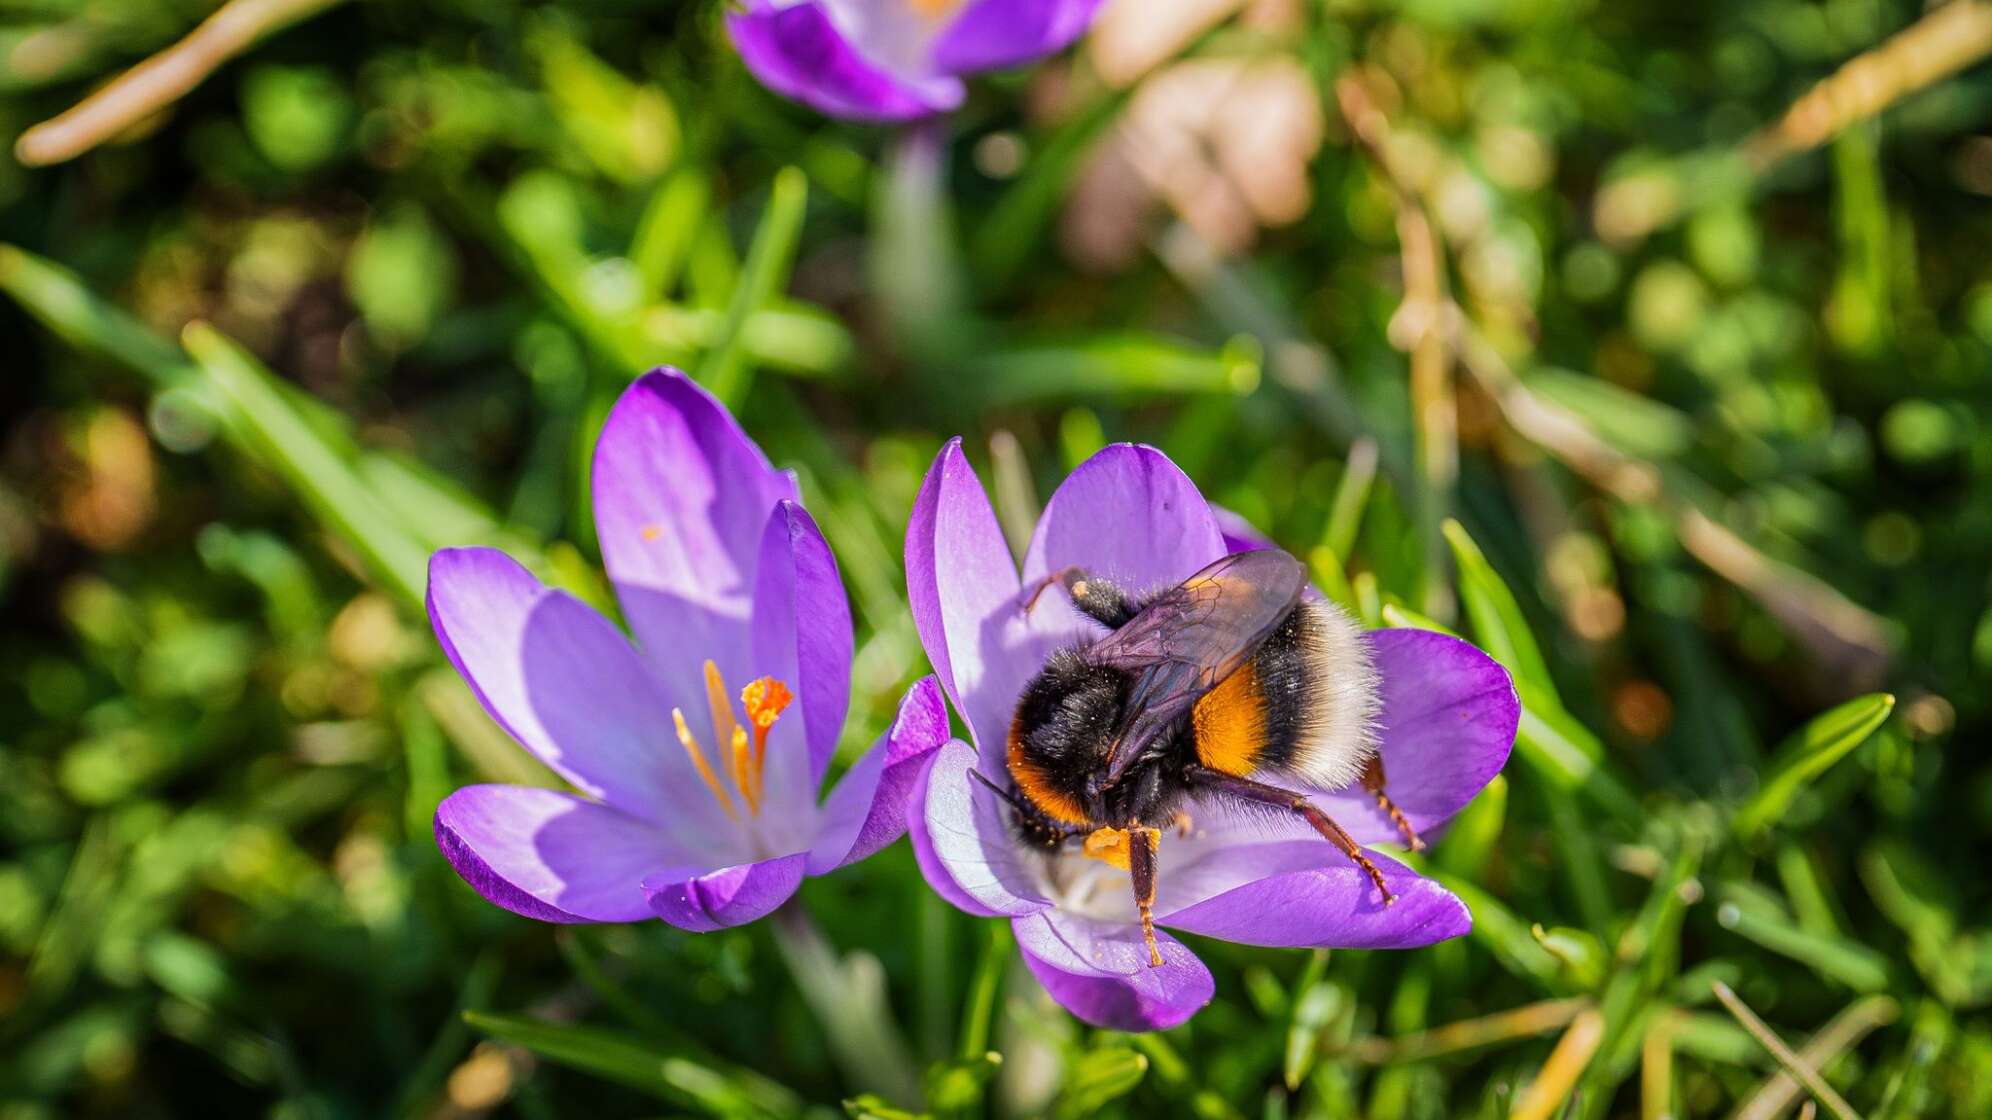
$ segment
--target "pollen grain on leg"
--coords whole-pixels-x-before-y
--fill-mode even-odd
[[[686,721],[681,709],[673,708],[672,715],[678,740],[690,758],[700,776],[719,802],[729,818],[737,821],[739,817],[731,797],[710,765]]]
[[[1129,834],[1127,830],[1109,827],[1104,827],[1095,830],[1087,836],[1084,842],[1083,853],[1086,857],[1100,861],[1123,871],[1130,870]]]

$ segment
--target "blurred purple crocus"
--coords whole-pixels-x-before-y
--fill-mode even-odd
[[[1212,974],[1180,940],[1158,932],[1162,966],[1151,966],[1125,874],[1075,848],[1051,856],[1023,847],[1001,798],[971,776],[972,769],[1006,789],[1005,742],[1019,692],[1053,650],[1100,638],[1105,631],[1054,595],[1026,613],[1020,603],[1049,574],[1074,565],[1136,590],[1173,586],[1224,555],[1263,543],[1234,517],[1221,521],[1187,477],[1158,450],[1132,445],[1112,445],[1078,467],[1057,490],[1036,526],[1020,576],[983,488],[955,440],[942,450],[918,495],[905,545],[909,597],[926,654],[974,737],[974,746],[954,740],[930,756],[908,812],[920,868],[934,889],[969,914],[1009,917],[1029,969],[1056,1000],[1087,1023],[1123,1030],[1167,1029],[1188,1019],[1213,996]],[[1394,860],[1370,852],[1396,898],[1386,907],[1366,874],[1303,824],[1214,815],[1187,837],[1166,834],[1160,846],[1155,922],[1162,927],[1258,946],[1410,948],[1465,934],[1472,918],[1458,897]],[[1427,837],[1466,804],[1502,768],[1512,745],[1520,708],[1506,670],[1466,642],[1431,632],[1386,629],[1368,635],[1382,695],[1377,731],[1391,799]],[[1397,843],[1401,835],[1371,795],[1357,788],[1313,797],[1362,844]]]
[[[486,547],[442,550],[431,559],[427,604],[435,632],[453,664],[497,723],[579,792],[501,785],[467,786],[442,801],[433,824],[438,843],[459,874],[487,900],[522,915],[552,922],[621,922],[656,916],[687,931],[709,931],[754,921],[789,899],[803,880],[866,858],[901,835],[910,784],[949,731],[944,703],[932,677],[908,691],[893,726],[820,803],[818,792],[846,716],[853,650],[849,609],[835,560],[798,498],[794,477],[774,469],[725,408],[682,374],[664,369],[641,378],[618,400],[601,434],[593,465],[594,507],[602,555],[636,645],[612,622],[567,593],[546,587],[506,554]]]
[[[748,0],[726,17],[730,34],[746,65],[766,87],[833,117],[869,121],[906,121],[956,109],[965,97],[961,75],[1023,64],[1063,49],[1087,28],[1102,0]]]

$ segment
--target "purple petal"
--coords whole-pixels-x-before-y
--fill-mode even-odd
[[[655,914],[675,926],[693,932],[710,932],[752,922],[770,913],[795,893],[804,877],[807,853],[798,853],[730,867],[694,877],[655,876],[644,881],[641,888]]]
[[[793,477],[775,470],[717,399],[676,371],[665,369],[644,376],[623,393],[605,423],[595,451],[592,478],[595,519],[605,565],[629,623],[674,701],[689,714],[705,711],[702,665],[711,657],[736,688],[748,672],[746,640],[754,572],[770,513],[779,501],[798,499]]]
[[[767,519],[756,572],[752,633],[752,661],[756,674],[770,674],[794,688],[797,708],[774,726],[766,769],[771,807],[790,803],[812,808],[847,714],[853,651],[851,616],[836,561],[813,520],[799,505],[784,500]],[[803,744],[776,743],[773,733],[791,739],[799,727]]]
[[[1391,629],[1370,633],[1381,688],[1380,755],[1385,771],[1387,793],[1426,839],[1465,805],[1502,769],[1513,744],[1521,708],[1507,671],[1473,645],[1447,635],[1412,629]],[[1354,788],[1315,797],[1361,843],[1400,844],[1400,835],[1367,792]]]
[[[566,593],[546,588],[511,558],[491,548],[447,549],[432,556],[427,601],[433,627],[447,655],[493,718],[522,745],[576,787],[636,817],[664,826],[683,847],[717,854],[736,833],[702,783],[672,733],[671,706],[648,668],[613,624]]]
[[[933,48],[932,57],[935,68],[948,73],[965,73],[1020,65],[1062,50],[1088,28],[1102,0],[977,0],[943,31]]]
[[[1278,545],[1244,517],[1226,508],[1214,504],[1210,506],[1213,517],[1218,525],[1228,553],[1276,549]]]
[[[1044,649],[1032,636],[1023,609],[1015,566],[989,499],[955,439],[941,450],[925,479],[910,517],[905,552],[908,599],[923,648],[978,744],[991,754],[992,775],[1001,772],[1000,753],[1018,692],[1042,662]]]
[[[1028,968],[1055,1000],[1080,1019],[1095,1026],[1126,1031],[1163,1030],[1179,1025],[1210,1001],[1215,989],[1211,973],[1191,951],[1165,932],[1157,931],[1157,943],[1165,964],[1152,968],[1138,925],[1100,923],[1059,910],[1048,910],[1013,920],[1013,929]]]
[[[914,799],[908,814],[908,827],[919,866],[931,887],[958,908],[977,916],[1022,915],[1040,911],[1051,905],[1037,889],[1033,869],[1025,862],[1034,857],[1020,850],[1005,819],[1004,806],[994,793],[968,777],[976,762],[975,750],[956,739],[931,754],[914,786]]]
[[[609,922],[643,920],[651,913],[640,885],[646,876],[684,865],[686,854],[676,849],[658,828],[612,808],[555,790],[499,785],[477,785],[458,790],[441,803],[433,820],[436,842],[461,877],[488,901],[521,915],[551,922]]]
[[[1245,944],[1284,947],[1359,948],[1410,948],[1465,934],[1471,927],[1471,916],[1462,902],[1436,883],[1383,856],[1370,852],[1396,898],[1386,907],[1369,876],[1332,845],[1319,839],[1225,846],[1185,867],[1169,868],[1162,880],[1157,920],[1174,928]]]
[[[823,806],[817,842],[810,854],[808,872],[815,876],[862,860],[897,840],[906,830],[907,811],[919,779],[924,775],[927,757],[949,740],[949,720],[938,682],[931,675],[916,682],[903,698],[894,726],[840,779]]]
[[[914,119],[957,108],[965,94],[958,78],[890,69],[884,60],[868,57],[835,25],[822,5],[811,0],[776,8],[762,0],[727,16],[728,31],[747,68],[769,89],[830,115],[853,120],[894,121]]]
[[[1024,560],[1025,585],[1069,565],[1081,566],[1135,594],[1173,586],[1228,553],[1212,511],[1189,478],[1157,448],[1126,443],[1107,446],[1076,468],[1048,501]],[[1043,611],[1047,597],[1032,614]],[[1067,615],[1078,616],[1064,603]]]

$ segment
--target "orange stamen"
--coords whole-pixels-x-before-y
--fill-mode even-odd
[[[730,819],[739,820],[738,814],[728,793],[707,761],[697,741],[693,735],[680,709],[674,708],[672,714],[678,740],[689,756],[700,776],[711,790]]]
[[[741,700],[753,730],[753,756],[754,770],[758,779],[764,762],[767,733],[793,699],[793,694],[783,683],[772,677],[762,677],[748,684],[741,693]]]
[[[716,664],[710,658],[704,662],[704,678],[717,748],[723,752],[729,749],[738,726],[725,683]]]
[[[746,729],[735,725],[730,746],[734,779],[749,807],[751,812],[758,814],[760,800],[761,778],[760,771],[752,754]]]

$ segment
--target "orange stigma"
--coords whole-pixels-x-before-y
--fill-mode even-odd
[[[704,662],[704,680],[716,747],[731,783],[751,814],[758,814],[762,802],[767,733],[793,698],[791,691],[777,679],[764,676],[749,684],[740,695],[749,721],[744,727],[735,714],[724,679],[714,661]],[[731,794],[707,758],[680,709],[672,710],[677,736],[700,776],[731,819],[739,819]]]
[[[742,691],[741,700],[753,730],[753,761],[757,773],[764,762],[767,732],[793,700],[793,694],[783,683],[772,677],[762,677],[747,685]]]

